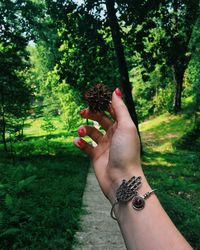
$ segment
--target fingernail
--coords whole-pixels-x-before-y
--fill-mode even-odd
[[[80,111],[80,114],[81,116],[85,114],[86,113],[86,109],[84,109]]]
[[[79,137],[80,136],[84,136],[85,132],[85,129],[82,127],[81,126],[78,130]]]
[[[80,147],[82,147],[84,145],[84,141],[81,139],[79,139],[78,142],[77,142]]]
[[[77,146],[81,148],[84,144],[84,141],[80,138],[76,138],[74,141],[74,142],[76,145]]]
[[[116,88],[115,90],[115,94],[120,97],[122,97],[122,93],[119,88]]]

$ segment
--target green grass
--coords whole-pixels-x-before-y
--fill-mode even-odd
[[[144,139],[144,144],[148,146],[153,146],[154,150],[156,150],[160,152],[165,151],[169,151],[173,150],[174,143],[173,145],[173,143],[180,139],[187,131],[189,131],[192,125],[192,120],[191,122],[188,118],[187,120],[183,115],[176,115],[164,114],[148,121],[146,121],[140,125],[140,128],[143,133]]]
[[[56,130],[55,134],[48,138],[42,136],[43,132],[39,133],[36,137],[32,136],[40,129],[41,119],[33,121],[32,126],[24,132],[32,137],[26,137],[24,141],[18,142],[14,145],[16,153],[15,158],[15,166],[8,154],[3,153],[3,149],[2,144],[0,150],[1,158],[0,167],[0,248],[5,250],[10,249],[53,249],[64,249],[69,250],[72,246],[74,235],[78,228],[79,224],[79,218],[83,211],[81,208],[82,204],[82,198],[87,176],[89,164],[88,158],[73,146],[73,137],[63,132],[59,135],[60,130]]]
[[[26,122],[26,125],[24,129],[24,134],[27,136],[35,136],[33,137],[41,136],[45,136],[47,135],[46,131],[44,131],[41,127],[41,126],[43,122],[43,117],[39,117],[41,118],[33,119],[29,118]],[[63,133],[65,132],[66,134],[66,130],[64,129],[63,122],[61,122],[59,118],[52,118],[52,122],[56,128],[56,130],[52,132],[52,134]]]
[[[184,135],[190,132],[193,123],[187,117],[182,115],[176,116],[166,114],[144,122],[141,126],[140,125],[144,149],[143,162],[144,170],[151,184],[152,188],[156,188],[158,196],[165,209],[175,224],[191,244],[196,250],[200,249],[200,241],[199,237],[200,231],[200,187],[199,183],[200,179],[199,165],[200,157],[199,151],[196,150],[196,147],[186,150],[187,146],[187,140],[179,147],[177,142],[181,141]],[[196,138],[192,137],[189,137],[190,144],[191,146]]]

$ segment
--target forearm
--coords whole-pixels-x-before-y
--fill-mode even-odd
[[[162,207],[160,203],[155,194],[152,194],[145,202],[145,208],[139,211],[133,209],[131,201],[127,202],[129,203],[115,205],[115,214],[118,222],[128,250],[179,250],[191,250],[191,247],[180,233],[176,228]],[[138,192],[142,195],[146,192],[150,191],[151,189],[144,176],[142,176],[142,185]]]

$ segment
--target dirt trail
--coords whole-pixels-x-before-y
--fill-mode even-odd
[[[111,205],[105,198],[100,189],[95,176],[91,169],[87,178],[87,183],[83,198],[83,206],[85,207],[86,213],[82,218],[81,223],[81,227],[80,231],[76,233],[75,238],[78,243],[74,246],[73,250],[118,250],[125,250],[126,248],[119,229],[117,222],[110,218],[110,213]]]

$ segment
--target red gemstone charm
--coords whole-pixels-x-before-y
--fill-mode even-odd
[[[145,199],[143,197],[139,196],[135,196],[132,201],[132,205],[134,209],[139,210],[143,209],[145,205]]]

